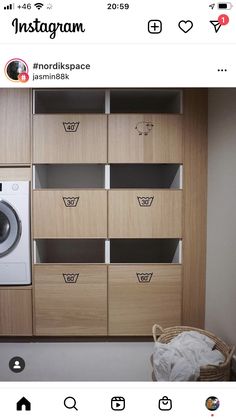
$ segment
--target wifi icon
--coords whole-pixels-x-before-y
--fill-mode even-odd
[[[39,10],[45,5],[42,3],[35,3],[34,6]]]

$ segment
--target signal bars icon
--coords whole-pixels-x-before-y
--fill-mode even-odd
[[[4,5],[4,10],[13,10],[15,6],[15,5],[16,4],[12,3],[10,4],[9,4],[5,6]]]

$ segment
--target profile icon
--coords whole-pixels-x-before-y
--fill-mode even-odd
[[[24,83],[28,81],[29,79],[28,70],[28,66],[24,60],[18,58],[14,58],[7,62],[5,66],[5,74],[8,79],[13,82],[20,82]]]
[[[14,373],[19,373],[23,371],[25,367],[25,360],[22,358],[18,356],[11,358],[9,362],[9,366],[10,370]]]
[[[210,411],[215,411],[219,408],[220,404],[220,402],[218,398],[214,396],[212,396],[207,398],[205,404],[206,408]]]

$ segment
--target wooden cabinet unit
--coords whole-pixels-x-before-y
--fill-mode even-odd
[[[109,237],[114,238],[182,238],[182,191],[178,190],[156,190],[144,189],[142,190],[113,190],[109,191]]]
[[[0,287],[0,336],[32,336],[74,336],[151,336],[153,323],[158,323],[164,328],[183,324],[200,328],[204,328],[205,288],[207,172],[207,89],[59,89],[0,89],[0,181],[31,179],[32,212],[31,217],[33,275],[32,286]],[[30,94],[33,98],[32,115]]]
[[[108,120],[108,159],[109,163],[180,163],[183,161],[182,146],[182,115],[135,114],[121,115],[109,115]]]
[[[31,136],[30,127],[31,123],[30,108],[30,89],[11,89],[0,89],[0,165],[31,164]]]
[[[34,267],[35,283],[35,331],[36,335],[60,336],[61,335],[87,335],[94,336],[107,334],[107,270],[106,266],[96,265],[68,265],[44,265]]]
[[[32,336],[32,289],[18,288],[8,289],[4,288],[0,288],[0,336]]]
[[[107,115],[90,115],[70,114],[60,115],[34,115],[33,120],[33,159],[34,163],[105,163],[107,160]]]
[[[109,292],[108,296],[109,306],[109,335],[131,335],[151,335],[150,326],[155,323],[161,324],[164,328],[181,324],[181,266],[177,265],[170,266],[166,265],[146,265],[138,264],[136,265],[119,265],[109,266],[108,271],[108,286]]]
[[[100,238],[107,237],[107,192],[103,190],[37,190],[33,191],[33,225],[35,238]]]

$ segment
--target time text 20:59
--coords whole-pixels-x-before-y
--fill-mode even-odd
[[[129,5],[128,3],[108,3],[107,5],[107,9],[110,10],[128,10],[130,6]]]

